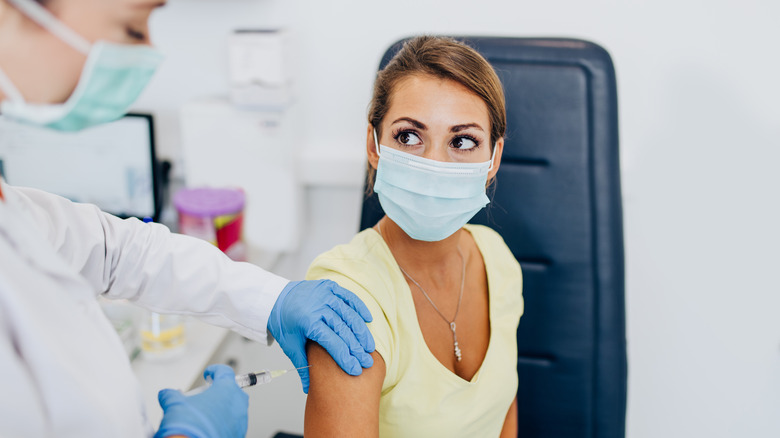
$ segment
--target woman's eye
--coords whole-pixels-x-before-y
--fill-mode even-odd
[[[455,148],[461,150],[468,150],[473,148],[477,146],[477,143],[473,140],[469,138],[465,137],[458,137],[453,140],[452,145]]]
[[[138,41],[143,42],[146,40],[146,35],[142,32],[129,27],[126,30],[127,34],[130,38]]]
[[[416,134],[409,132],[401,132],[395,139],[400,143],[409,146],[413,146],[418,145],[422,143],[420,139]]]

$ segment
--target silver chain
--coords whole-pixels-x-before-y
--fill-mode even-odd
[[[448,320],[435,304],[420,284],[413,278],[398,264],[399,268],[406,277],[419,288],[423,295],[445,322],[449,324],[450,328],[453,333],[455,355],[458,362],[462,360],[461,351],[457,340],[456,329],[457,327],[455,321],[457,318],[462,300],[465,282],[466,266],[465,258],[458,243],[456,247],[462,261],[462,273],[459,297],[455,314],[452,321]],[[384,238],[383,234],[381,230],[381,222],[378,226],[380,236]]]

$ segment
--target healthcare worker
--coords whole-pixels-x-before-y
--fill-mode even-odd
[[[190,237],[172,234],[165,227],[132,219],[121,220],[90,205],[79,204],[36,190],[11,187],[0,180],[0,389],[0,437],[101,437],[112,436],[137,437],[153,435],[154,425],[148,425],[139,386],[116,333],[97,303],[96,296],[127,299],[153,311],[199,316],[203,321],[226,327],[255,340],[276,339],[296,367],[306,365],[305,345],[308,338],[323,345],[346,372],[356,375],[372,364],[373,339],[364,324],[372,318],[362,301],[332,282],[292,282],[249,264],[233,262],[212,245]],[[0,0],[0,113],[3,117],[54,129],[74,131],[121,117],[141,92],[162,58],[150,45],[147,26],[150,13],[165,2],[160,0]],[[208,368],[205,375],[215,382],[208,390],[190,397],[169,389],[159,393],[164,416],[155,436],[223,437],[246,434],[248,396],[235,384],[232,369],[219,365]],[[308,372],[300,371],[305,392],[308,387]]]

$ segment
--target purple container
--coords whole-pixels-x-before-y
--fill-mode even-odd
[[[225,215],[230,215],[239,213],[243,210],[245,203],[245,195],[243,191],[239,189],[209,188],[194,188],[192,189],[183,189],[177,192],[173,199],[173,203],[178,212],[191,216],[212,218]]]
[[[208,241],[216,246],[234,260],[246,261],[246,248],[242,241],[243,211],[245,203],[245,194],[241,189],[208,188],[181,189],[173,198],[173,203],[178,212],[179,232]]]

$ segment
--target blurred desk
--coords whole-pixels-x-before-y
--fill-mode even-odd
[[[186,322],[186,328],[187,346],[181,356],[166,361],[152,361],[145,359],[142,354],[132,362],[132,367],[140,383],[146,407],[147,415],[151,424],[156,428],[162,417],[162,411],[158,403],[157,394],[161,389],[170,388],[186,390],[203,382],[202,372],[211,362],[212,357],[218,354],[229,332],[227,329],[206,324],[194,319],[190,318]]]

